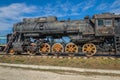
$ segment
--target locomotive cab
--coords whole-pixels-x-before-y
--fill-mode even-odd
[[[114,14],[112,13],[105,13],[101,14],[97,15],[98,14],[94,15],[95,21],[95,35],[98,36],[110,36],[114,35],[114,23],[113,25],[114,17],[113,19]]]

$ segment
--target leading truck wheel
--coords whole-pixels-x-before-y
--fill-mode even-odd
[[[60,43],[55,43],[52,47],[52,52],[55,53],[63,53],[64,52],[64,48],[62,44]]]
[[[15,53],[14,49],[12,47],[9,51],[10,56],[11,55],[14,55]]]
[[[29,50],[26,52],[30,55],[35,55],[37,53],[35,51]]]
[[[40,47],[40,49],[39,50],[42,55],[46,55],[46,54],[50,53],[50,48],[51,48],[49,44],[47,43],[43,43]]]
[[[92,56],[97,52],[96,47],[93,43],[87,43],[85,44],[84,44],[82,48],[82,52],[86,54],[85,55],[89,57]]]

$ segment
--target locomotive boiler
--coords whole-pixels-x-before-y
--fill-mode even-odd
[[[42,54],[42,55],[51,53],[54,54],[59,54],[64,53],[69,55],[70,54],[71,55],[83,53],[87,55],[87,56],[91,56],[97,53],[102,52],[106,52],[104,53],[111,52],[109,53],[119,54],[120,52],[120,15],[117,15],[113,13],[105,13],[101,14],[96,14],[91,18],[88,16],[81,20],[57,20],[57,17],[48,17],[28,18],[24,18],[22,22],[19,22],[13,25],[13,34],[9,35],[8,36],[8,43],[5,50],[9,53],[11,54],[20,53],[28,53],[32,55],[37,53]],[[69,42],[66,42],[64,39],[63,41],[63,37],[67,37],[69,38]],[[58,40],[62,40],[60,42],[56,41],[56,39]]]

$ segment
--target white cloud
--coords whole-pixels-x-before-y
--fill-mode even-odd
[[[108,3],[103,3],[99,5],[98,5],[96,9],[99,10],[104,10],[108,8],[109,7]]]
[[[76,12],[80,11],[82,11],[80,12],[85,11],[89,9],[94,6],[95,2],[95,0],[85,0],[87,1],[83,1],[71,7],[70,7],[72,11],[76,13]]]
[[[40,15],[44,16],[48,15],[52,15],[60,17],[66,16],[81,15],[81,13],[85,11],[94,6],[95,2],[94,0],[85,0],[87,1],[82,1],[73,5],[72,2],[68,1],[64,2],[65,3],[60,3],[60,2],[55,4],[54,7],[52,3],[51,5],[50,3],[44,6],[40,6],[42,7],[40,13]]]
[[[0,29],[1,30],[6,30],[10,29],[10,23],[2,22],[0,20],[0,26],[1,24]]]
[[[110,8],[112,9],[110,11],[117,14],[120,14],[120,0],[115,0],[111,6]]]
[[[61,9],[65,12],[68,12],[72,6],[70,2],[65,2],[67,3],[64,3],[60,5]]]
[[[0,18],[5,18],[3,19],[7,18],[14,19],[18,19],[18,17],[25,13],[29,13],[35,11],[36,7],[37,6],[27,6],[26,4],[22,3],[14,3],[12,4],[4,7],[0,7]]]
[[[95,2],[94,0],[88,0],[90,1],[85,1],[84,3],[83,10],[86,10],[94,6]]]
[[[6,6],[0,7],[0,31],[12,29],[13,24],[16,20],[17,21],[21,19],[22,16],[23,18],[23,14],[25,14],[33,12],[36,10],[36,6],[29,6],[23,3],[13,3],[13,4]]]
[[[2,7],[0,7],[0,18],[8,19],[8,18],[10,19],[17,20],[22,17],[26,17],[22,15],[27,14],[32,14],[34,12],[38,13],[36,15],[36,16],[40,15],[41,16],[51,15],[60,16],[64,15],[62,16],[68,15],[69,12],[70,15],[74,15],[80,12],[81,11],[86,10],[90,8],[94,5],[94,0],[91,1],[89,0],[85,1],[81,1],[80,3],[74,5],[70,2],[67,1],[63,3],[60,2],[60,3],[55,2],[57,3],[54,5],[53,5],[49,3],[44,6],[27,5],[24,3],[14,3],[10,5]]]
[[[113,13],[120,14],[120,0],[115,0],[111,3],[101,3],[101,4],[97,6],[96,10],[101,11],[112,12]]]
[[[116,9],[111,10],[111,12],[116,14],[120,14],[120,8]]]
[[[120,8],[120,0],[115,0],[111,6],[111,8]]]

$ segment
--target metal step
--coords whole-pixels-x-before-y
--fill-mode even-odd
[[[114,37],[115,41],[115,46],[116,54],[120,54],[120,36],[118,35],[117,35]]]

